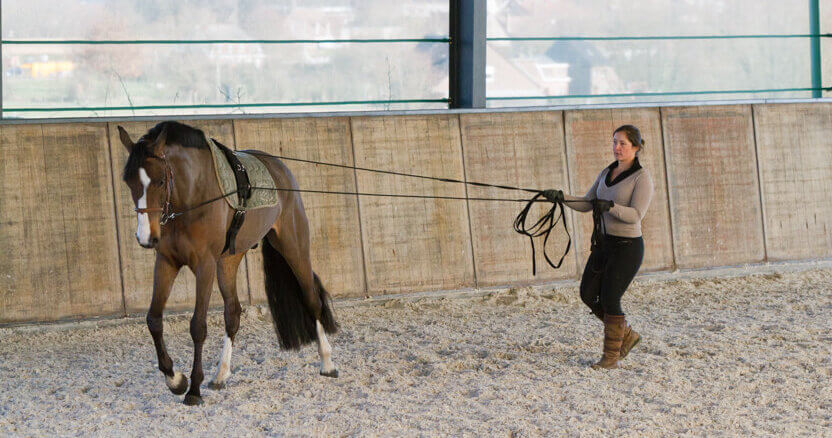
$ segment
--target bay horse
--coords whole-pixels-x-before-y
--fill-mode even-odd
[[[247,151],[265,164],[279,191],[277,206],[249,210],[235,240],[236,253],[223,252],[227,232],[236,211],[223,199],[207,137],[201,130],[174,121],[165,121],[156,125],[134,143],[124,128],[118,126],[120,138],[129,155],[123,171],[123,180],[130,189],[138,220],[136,238],[142,247],[156,250],[152,298],[147,317],[147,325],[155,345],[159,368],[165,376],[167,387],[176,395],[184,394],[189,381],[181,372],[175,372],[163,338],[163,312],[175,278],[183,266],[189,267],[196,277],[195,309],[189,326],[194,345],[194,357],[189,389],[184,399],[186,405],[202,405],[200,386],[204,378],[202,367],[202,348],[207,335],[207,311],[215,275],[224,301],[225,336],[216,374],[208,386],[214,389],[222,389],[231,373],[230,361],[242,309],[236,292],[236,278],[239,265],[246,252],[260,243],[262,248],[265,289],[276,332],[282,349],[296,349],[316,339],[321,362],[320,375],[337,378],[338,372],[331,359],[331,347],[325,335],[337,332],[338,327],[332,311],[330,296],[311,267],[309,225],[294,177],[286,166],[277,158],[260,151]]]

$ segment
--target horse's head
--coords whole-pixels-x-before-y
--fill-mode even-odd
[[[129,155],[123,174],[123,180],[128,185],[136,208],[137,218],[137,226],[136,237],[141,247],[152,248],[158,244],[165,214],[169,213],[171,193],[173,182],[173,175],[165,154],[167,128],[163,128],[154,138],[148,138],[147,134],[134,143],[127,132],[122,127],[118,126],[121,141],[127,150]]]

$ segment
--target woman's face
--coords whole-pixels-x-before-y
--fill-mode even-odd
[[[619,131],[614,134],[613,141],[613,151],[616,161],[627,162],[631,161],[635,158],[638,148],[633,146],[623,131]]]

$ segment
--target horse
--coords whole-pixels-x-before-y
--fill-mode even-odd
[[[163,340],[163,312],[175,278],[182,267],[187,266],[196,276],[195,309],[189,326],[194,346],[194,356],[189,388],[183,402],[190,406],[203,404],[200,387],[204,377],[202,366],[202,348],[207,335],[207,311],[215,275],[223,298],[225,330],[221,356],[209,388],[222,389],[231,373],[230,361],[242,310],[236,291],[236,277],[239,265],[246,252],[261,243],[266,294],[276,333],[282,349],[297,349],[316,340],[320,359],[320,375],[337,378],[338,372],[331,359],[331,348],[326,335],[338,331],[329,294],[312,268],[310,256],[310,230],[297,183],[289,169],[279,159],[261,151],[247,151],[265,165],[277,188],[277,205],[248,210],[231,246],[237,251],[225,251],[226,233],[237,212],[223,198],[207,136],[201,130],[173,121],[158,123],[134,143],[123,127],[118,126],[120,139],[129,154],[123,172],[123,181],[129,187],[137,216],[136,239],[143,248],[155,250],[152,297],[146,320],[157,353],[158,365],[171,392],[180,396],[188,387],[188,378],[174,369]]]

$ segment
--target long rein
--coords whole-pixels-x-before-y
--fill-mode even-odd
[[[545,199],[541,190],[444,178],[351,166],[280,156],[273,156],[279,159],[370,172],[476,186],[526,192],[536,194],[531,199],[445,196],[427,195],[413,195],[296,189],[251,186],[250,189],[292,192],[385,197],[502,202],[522,202],[527,203],[515,219],[513,223],[514,230],[518,233],[529,237],[531,245],[533,275],[536,275],[536,266],[534,238],[544,236],[543,253],[545,261],[554,269],[559,269],[571,247],[571,236],[566,225],[564,203],[573,202],[593,202],[584,200],[558,200],[554,202]],[[164,208],[135,208],[135,212],[144,213],[152,211],[162,211],[160,224],[164,225],[170,221],[184,214],[235,194],[240,190],[235,190],[210,199],[177,212],[172,212],[170,202],[173,183],[173,173],[164,155],[155,158],[160,159],[165,163],[167,180],[167,198]],[[546,252],[546,244],[552,231],[560,221],[568,238],[567,246],[556,265]],[[528,215],[533,205],[542,202],[550,202],[553,206],[531,225],[527,225]],[[599,238],[598,232],[603,229],[603,217],[597,208],[593,208],[594,229],[592,237],[593,246]]]

